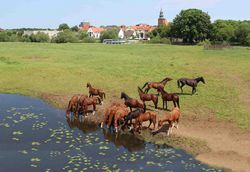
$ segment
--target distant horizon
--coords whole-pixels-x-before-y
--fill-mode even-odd
[[[210,16],[212,22],[219,19],[228,20],[250,20],[250,12],[248,8],[250,6],[250,2],[246,0],[231,1],[221,0],[189,0],[187,3],[187,0],[158,0],[160,1],[152,0],[139,0],[135,2],[131,0],[127,0],[126,2],[119,2],[112,0],[85,0],[84,2],[77,0],[73,2],[54,0],[53,2],[46,0],[23,0],[22,2],[15,0],[10,1],[12,2],[2,2],[3,9],[0,12],[0,28],[5,29],[35,28],[48,29],[57,29],[60,24],[66,23],[71,27],[78,25],[84,21],[89,21],[91,25],[95,26],[124,25],[129,26],[143,23],[151,25],[157,25],[157,20],[159,16],[160,9],[162,8],[164,13],[164,17],[170,22],[183,10],[191,8],[196,8],[208,13]]]

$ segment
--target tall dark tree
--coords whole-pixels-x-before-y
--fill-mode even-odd
[[[69,29],[72,31],[78,32],[79,30],[78,26],[74,26]]]
[[[58,28],[58,30],[60,30],[61,31],[62,30],[66,30],[71,28],[67,25],[69,24],[64,23],[62,24],[60,24]]]
[[[171,29],[172,36],[176,38],[182,38],[184,43],[185,42],[190,42],[188,43],[198,42],[207,39],[210,35],[210,31],[212,27],[210,19],[210,16],[206,13],[198,9],[190,9],[186,10],[182,10],[179,15],[177,15],[173,21],[173,23]]]
[[[112,30],[106,30],[102,32],[101,33],[100,39],[102,43],[104,39],[117,39],[118,37],[118,30],[114,29],[110,29]]]

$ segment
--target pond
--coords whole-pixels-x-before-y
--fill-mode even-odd
[[[135,137],[131,134],[120,134],[116,135],[91,123],[86,121],[80,122],[74,119],[70,119],[66,120],[65,112],[61,110],[53,108],[44,102],[40,100],[25,96],[4,94],[0,94],[0,171],[41,171],[45,172],[54,171],[103,171],[169,171],[224,171],[221,169],[215,169],[195,160],[192,156],[181,150],[166,146],[161,146],[147,143]]]

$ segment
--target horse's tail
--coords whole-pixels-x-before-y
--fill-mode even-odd
[[[180,79],[178,79],[177,82],[178,88],[180,88]]]
[[[143,90],[147,84],[148,86],[148,82],[146,82],[142,88]]]
[[[143,106],[143,110],[145,114],[146,111],[146,104],[144,103]]]
[[[97,98],[99,102],[100,105],[102,102],[101,98],[99,97],[97,97]]]

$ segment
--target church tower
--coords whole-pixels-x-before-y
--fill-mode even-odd
[[[168,25],[168,21],[164,18],[164,15],[162,10],[161,8],[160,14],[158,20],[158,26],[167,26]]]

